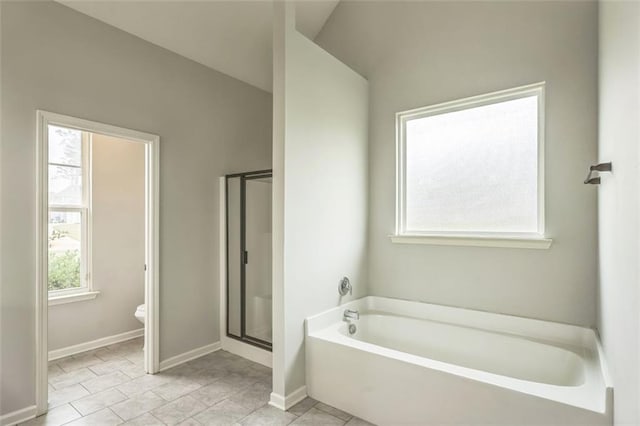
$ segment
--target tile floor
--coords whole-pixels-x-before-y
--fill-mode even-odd
[[[22,424],[27,425],[145,425],[338,425],[358,426],[369,424],[346,413],[312,399],[307,398],[285,413],[267,404],[271,390],[271,370],[265,367],[224,351],[218,351],[154,375],[146,375],[143,370],[142,338],[139,338],[51,362],[49,368],[49,413]]]

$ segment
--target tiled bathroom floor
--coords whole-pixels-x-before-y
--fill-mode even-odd
[[[271,390],[271,370],[267,368],[224,351],[218,351],[154,375],[144,375],[143,366],[142,339],[139,338],[51,362],[49,368],[49,413],[23,424],[31,425],[146,425],[346,425],[352,426],[369,424],[342,411],[308,398],[285,413],[267,404]]]

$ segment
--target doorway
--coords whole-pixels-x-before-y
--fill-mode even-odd
[[[47,412],[48,400],[49,326],[49,306],[101,297],[93,286],[92,261],[92,190],[91,150],[117,142],[131,152],[136,152],[145,170],[138,176],[141,189],[137,192],[145,198],[136,203],[142,217],[136,226],[144,228],[144,240],[140,242],[140,255],[137,268],[144,287],[144,313],[139,319],[144,322],[144,350],[143,354],[144,372],[153,374],[159,371],[159,330],[158,326],[159,244],[158,197],[159,191],[159,136],[45,111],[37,111],[37,206],[36,301],[37,305],[36,336],[37,340],[36,391],[37,416]],[[66,348],[68,352],[94,349],[90,344],[108,343],[109,337]],[[122,333],[121,339],[128,338],[128,333]],[[118,193],[117,183],[113,189]]]

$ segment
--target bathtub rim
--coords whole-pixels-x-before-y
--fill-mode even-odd
[[[305,332],[310,333],[324,328],[337,321],[342,321],[342,314],[345,309],[379,310],[384,312],[397,313],[389,310],[381,309],[371,309],[379,303],[391,307],[408,308],[414,312],[407,314],[397,314],[412,318],[430,320],[489,331],[515,335],[560,344],[571,344],[575,346],[588,347],[595,350],[599,341],[597,333],[594,329],[576,325],[489,311],[396,298],[377,296],[364,296],[305,318]],[[460,313],[464,313],[467,320],[461,320]],[[473,324],[469,324],[469,319],[473,320]]]
[[[609,414],[613,406],[613,386],[604,356],[604,352],[595,330],[579,326],[523,317],[414,301],[376,296],[366,296],[309,317],[305,319],[305,336],[329,341],[335,344],[348,346],[356,350],[376,353],[381,356],[421,366],[495,386],[507,388],[536,397],[555,401],[602,414]],[[493,332],[503,333],[548,344],[581,348],[589,352],[591,357],[581,356],[591,380],[578,388],[588,386],[593,389],[600,383],[592,383],[595,374],[601,383],[596,390],[601,390],[604,394],[603,400],[597,404],[578,403],[557,397],[550,397],[543,391],[559,386],[526,381],[414,355],[366,342],[358,341],[345,336],[336,338],[326,334],[331,332],[341,335],[337,329],[343,323],[342,316],[344,309],[357,309],[365,311],[385,311],[392,315],[405,316],[416,319],[436,321]],[[381,305],[390,309],[405,308],[416,315],[409,315],[391,310],[381,309]],[[333,326],[335,330],[327,330]],[[513,386],[513,382],[521,385]]]

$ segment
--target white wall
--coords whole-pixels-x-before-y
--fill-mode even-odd
[[[160,135],[160,360],[219,341],[218,236],[218,177],[232,171],[269,168],[271,145],[271,95],[265,92],[205,67],[53,2],[40,2],[1,2],[2,91],[1,96],[2,136],[2,237],[1,364],[0,413],[7,413],[35,404],[35,346],[35,150],[36,108]]]
[[[355,288],[353,298],[366,295],[367,157],[367,133],[368,85],[364,79],[295,30],[291,10],[279,3],[276,9],[274,48],[274,296],[274,395],[287,396],[304,385],[304,318],[345,302],[349,297],[340,299],[337,289],[338,281],[345,275],[350,277]]]
[[[143,144],[97,134],[92,135],[92,163],[91,167],[92,185],[92,286],[101,293],[96,299],[75,303],[50,306],[49,311],[48,336],[48,351],[54,350],[142,328],[143,326],[133,315],[137,306],[144,303],[145,223],[145,148]]]
[[[593,2],[340,2],[315,42],[368,78],[370,85],[369,273],[371,294],[425,301],[585,325],[594,325],[596,320],[597,234],[595,188],[581,184],[588,167],[596,157],[597,111],[597,4]],[[547,234],[555,240],[550,250],[428,246],[392,244],[388,237],[395,231],[395,112],[546,80],[546,212]]]
[[[640,2],[615,2],[605,1],[600,3],[600,75],[599,160],[613,162],[613,174],[603,174],[599,194],[600,277],[599,297],[599,329],[614,384],[614,420],[617,425],[640,425],[640,302],[640,208],[639,204],[640,160]]]

